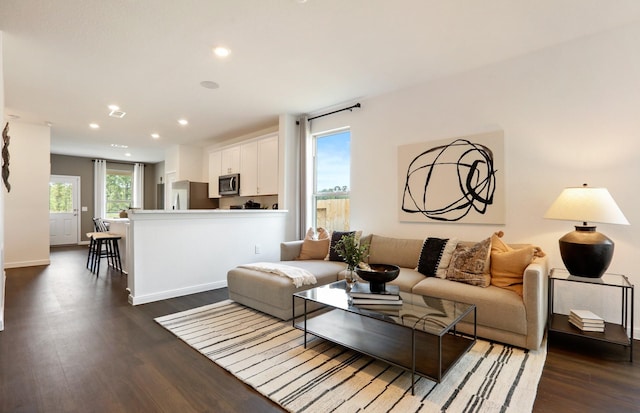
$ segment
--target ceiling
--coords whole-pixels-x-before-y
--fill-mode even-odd
[[[163,161],[165,148],[178,144],[206,145],[275,125],[280,114],[314,112],[519,56],[533,51],[635,22],[640,16],[640,1],[632,0],[406,0],[66,0],[0,0],[0,18],[3,44],[6,120],[51,125],[51,153],[147,162]],[[212,47],[220,45],[230,48],[232,53],[224,60],[213,56]],[[108,117],[110,104],[118,105],[126,115],[122,118]],[[211,90],[200,85],[204,81],[216,82],[220,87]],[[186,118],[190,124],[180,127],[177,119]],[[99,129],[88,128],[92,121],[100,125]]]

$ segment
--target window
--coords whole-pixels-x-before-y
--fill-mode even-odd
[[[73,185],[69,183],[59,182],[49,182],[50,196],[50,213],[73,213]]]
[[[320,227],[331,230],[344,231],[349,230],[350,199],[350,130],[343,130],[313,135],[314,151],[314,174],[312,208],[312,222],[316,228]]]
[[[132,204],[132,172],[128,171],[112,170],[107,170],[106,183],[106,218],[118,218],[120,211],[128,209]]]

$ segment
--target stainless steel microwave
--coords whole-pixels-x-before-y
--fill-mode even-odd
[[[239,195],[240,187],[240,174],[229,174],[220,176],[219,177],[219,195]]]

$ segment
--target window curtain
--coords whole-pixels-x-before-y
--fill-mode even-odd
[[[107,169],[105,160],[94,160],[94,218],[106,218],[106,179]]]
[[[133,192],[132,197],[132,208],[138,208],[143,209],[144,205],[144,164],[139,163],[135,163],[133,171],[133,179],[132,188]]]
[[[309,207],[313,204],[309,196],[312,196],[312,181],[310,181],[310,175],[307,170],[309,161],[308,152],[310,144],[310,123],[308,119],[308,115],[303,115],[298,118],[299,134],[299,145],[300,151],[298,159],[299,183],[297,217],[297,232],[300,239],[304,239],[306,234],[307,226],[311,219]]]

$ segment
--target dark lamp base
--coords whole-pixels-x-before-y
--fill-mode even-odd
[[[596,226],[576,226],[574,231],[563,236],[559,241],[560,252],[564,265],[571,275],[592,278],[598,278],[602,276],[610,265],[612,258],[614,249],[614,245],[613,241],[604,235],[595,231]]]

